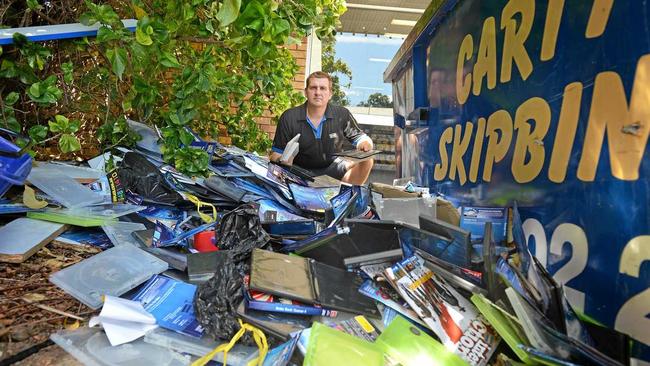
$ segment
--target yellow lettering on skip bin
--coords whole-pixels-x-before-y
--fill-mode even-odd
[[[477,126],[476,131],[474,142],[469,175],[469,181],[473,183],[477,182],[478,172],[485,133],[486,122],[485,118],[479,118],[477,122]]]
[[[588,21],[587,26],[585,33],[585,38],[595,38],[601,36],[604,32],[610,15],[614,0],[594,0],[591,13]]]
[[[453,135],[453,127],[449,127],[441,134],[439,142],[439,147],[440,163],[435,164],[434,171],[434,179],[438,181],[445,179],[447,175],[449,160],[448,162],[448,157],[446,145],[447,145],[452,141]]]
[[[564,90],[562,103],[556,135],[549,166],[548,177],[552,182],[559,183],[565,181],[570,156],[573,146],[579,118],[583,86],[580,82],[575,82],[566,86]]]
[[[650,129],[650,55],[645,55],[638,60],[629,107],[621,78],[617,73],[609,71],[600,73],[596,76],[587,129],[585,136],[583,149],[578,168],[577,177],[584,181],[593,181],[595,177],[605,133],[607,137],[612,176],[622,180],[637,180],[639,176],[639,167],[644,154]]]
[[[452,147],[452,153],[450,162],[449,175],[450,179],[454,181],[457,171],[459,182],[462,186],[467,180],[463,158],[468,148],[470,142],[473,129],[473,123],[468,121],[465,125],[464,134],[463,133],[463,126],[460,124],[455,125],[454,140]]]
[[[457,98],[460,105],[464,104],[467,100],[470,93],[472,81],[472,76],[471,72],[464,76],[464,68],[465,62],[471,59],[473,52],[473,37],[468,33],[464,38],[460,46],[457,64],[456,85]]]
[[[505,156],[509,148],[512,139],[513,127],[512,119],[509,113],[504,110],[498,110],[491,115],[488,119],[486,130],[486,135],[488,139],[488,143],[485,155],[485,160],[483,172],[483,180],[490,183],[494,164],[502,160]]]
[[[526,183],[532,181],[541,171],[545,158],[545,150],[543,140],[547,133],[550,125],[551,113],[549,105],[544,99],[537,97],[533,97],[524,102],[516,111],[514,127],[517,132],[517,136],[511,169],[514,179],[519,183]],[[531,125],[528,121],[534,121],[534,129],[531,130]],[[531,157],[526,161],[527,156]]]
[[[535,9],[535,0],[510,0],[503,9],[501,20],[501,30],[505,29],[500,81],[504,83],[511,80],[512,67],[513,63],[517,65],[518,69],[523,80],[526,80],[533,70],[533,66],[524,44],[530,34],[533,24]],[[516,14],[520,14],[521,18],[521,24],[517,25]]]
[[[473,94],[477,96],[480,94],[482,86],[482,82],[485,77],[487,77],[487,89],[494,89],[497,83],[496,28],[496,22],[494,17],[490,17],[484,21],[478,53],[476,62],[473,69]]]
[[[561,20],[565,1],[563,0],[549,0],[545,22],[540,57],[541,62],[550,60],[554,57]]]

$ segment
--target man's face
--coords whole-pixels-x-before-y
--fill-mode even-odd
[[[313,78],[309,80],[309,85],[306,90],[306,95],[309,105],[316,107],[326,106],[331,98],[331,91],[329,85],[329,80],[325,78]]]

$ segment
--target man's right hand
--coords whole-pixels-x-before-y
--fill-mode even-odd
[[[291,161],[281,162],[280,160],[282,156],[282,155],[276,152],[272,151],[269,157],[269,159],[273,162],[277,163],[281,163],[285,165],[291,166],[293,163],[293,158],[289,160]]]

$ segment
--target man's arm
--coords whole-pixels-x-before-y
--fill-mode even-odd
[[[348,115],[347,118],[347,123],[344,129],[344,133],[346,138],[354,145],[357,150],[365,151],[369,151],[373,149],[374,145],[372,139],[367,135],[360,129],[356,120],[352,114],[346,109]]]
[[[282,155],[287,144],[293,136],[290,136],[289,126],[286,117],[286,112],[281,115],[276,129],[276,133],[274,139],[271,152],[269,156],[269,159],[274,162],[278,162]]]

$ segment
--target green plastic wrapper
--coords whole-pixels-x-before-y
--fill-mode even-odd
[[[340,366],[344,365],[349,366],[359,365],[370,366],[384,366],[384,357],[383,353],[377,345],[353,336],[331,328],[318,322],[314,322],[312,327],[306,354],[304,361],[303,366]]]
[[[479,310],[519,358],[526,364],[535,364],[535,362],[530,358],[526,352],[518,347],[519,344],[528,345],[525,335],[517,319],[491,302],[482,295],[478,294],[474,294],[471,298],[471,300]]]
[[[380,348],[394,360],[404,366],[436,365],[457,366],[467,366],[467,363],[457,355],[450,351],[442,344],[420,330],[404,318],[398,315],[377,339],[375,343]]]

